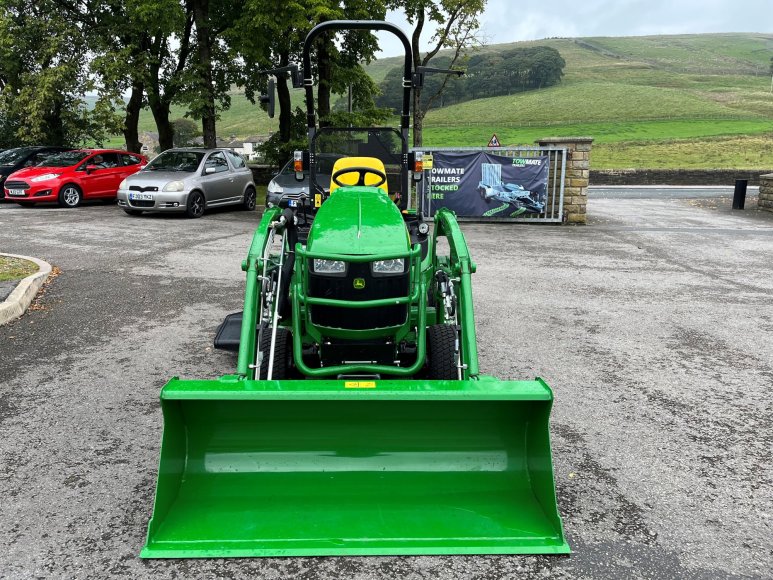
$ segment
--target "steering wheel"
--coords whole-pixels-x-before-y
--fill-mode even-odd
[[[343,175],[355,172],[359,174],[358,182],[353,185],[365,186],[365,175],[372,174],[381,179],[376,183],[368,185],[374,187],[379,187],[387,181],[387,177],[385,173],[372,167],[362,166],[355,166],[351,167],[343,168],[334,172],[331,178],[334,183],[340,187],[348,187],[352,185],[339,182],[339,178]]]

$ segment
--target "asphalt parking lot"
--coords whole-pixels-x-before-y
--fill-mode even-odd
[[[474,287],[482,369],[503,378],[545,377],[556,393],[551,426],[559,508],[573,553],[570,557],[465,556],[146,561],[138,559],[152,505],[162,424],[157,393],[169,377],[210,378],[233,371],[234,357],[211,349],[214,330],[225,314],[241,308],[243,281],[240,265],[258,220],[255,214],[221,210],[194,221],[171,215],[130,218],[115,207],[94,204],[73,210],[0,205],[0,251],[36,256],[62,269],[28,314],[0,330],[0,577],[60,577],[87,578],[401,578],[405,579],[510,578],[667,578],[770,577],[773,564],[773,214],[731,211],[729,197],[705,199],[592,199],[588,227],[463,224],[478,269]]]

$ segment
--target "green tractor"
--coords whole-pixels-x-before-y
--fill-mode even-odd
[[[421,208],[408,210],[411,181],[421,177],[420,156],[409,151],[407,143],[411,91],[431,69],[412,70],[411,45],[401,29],[384,22],[330,21],[313,28],[305,41],[302,71],[285,69],[307,92],[310,151],[296,154],[296,171],[310,170],[312,190],[265,211],[242,267],[247,277],[243,312],[228,316],[217,332],[216,347],[239,351],[236,372],[214,380],[170,380],[161,391],[164,428],[155,505],[142,558],[332,555],[505,554],[568,554],[556,505],[548,427],[553,393],[544,381],[503,381],[479,373],[471,281],[475,266],[453,213],[437,210],[431,231]],[[313,107],[310,51],[316,37],[325,31],[354,28],[387,30],[399,36],[406,50],[401,128],[317,128]],[[316,183],[316,160],[336,158],[330,183]]]

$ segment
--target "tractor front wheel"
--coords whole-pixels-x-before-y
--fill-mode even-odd
[[[428,327],[427,332],[427,351],[429,378],[433,380],[458,380],[458,373],[456,351],[456,343],[458,334],[456,325],[439,324]]]
[[[276,340],[273,359],[272,380],[279,380],[291,378],[292,366],[292,335],[288,330],[282,327],[278,327],[276,331]],[[268,375],[271,339],[271,329],[264,325],[262,329],[260,344],[260,350],[263,355],[260,370],[260,380],[265,380]]]

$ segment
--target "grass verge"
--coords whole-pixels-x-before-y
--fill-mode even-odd
[[[35,263],[23,259],[0,256],[0,282],[19,280],[37,272],[39,268]]]

